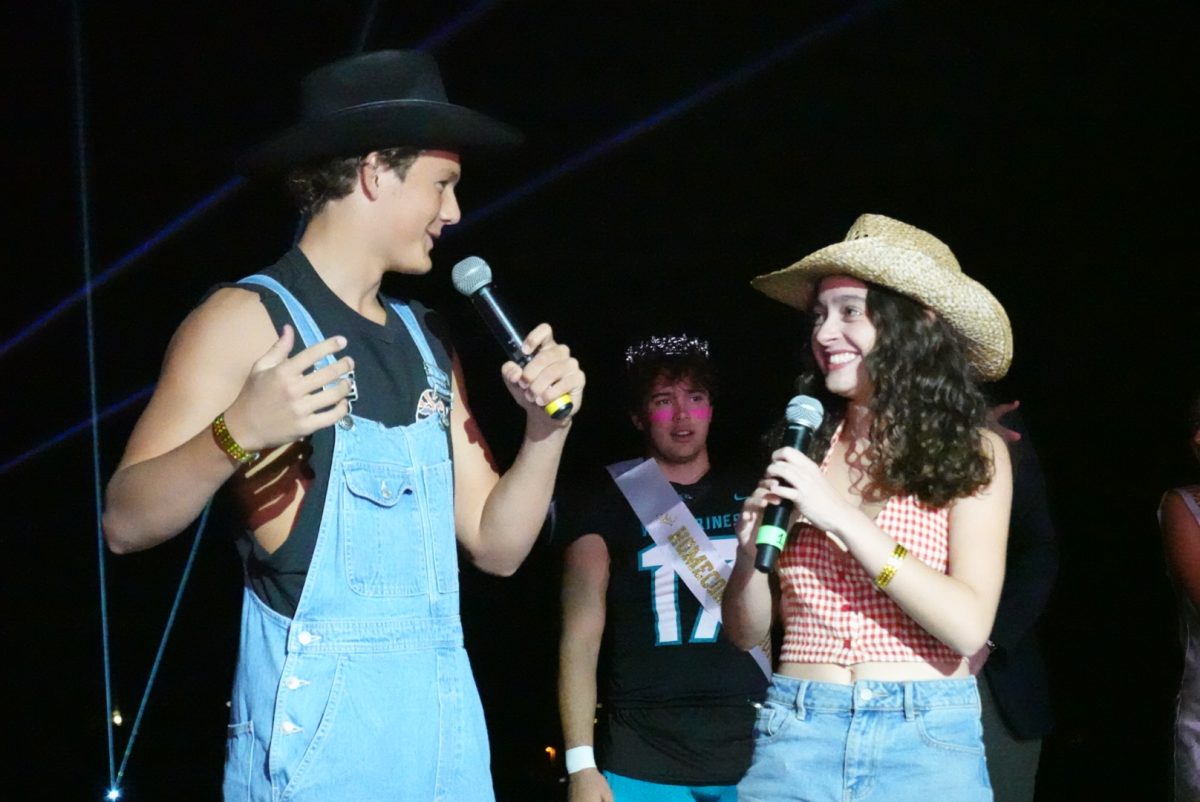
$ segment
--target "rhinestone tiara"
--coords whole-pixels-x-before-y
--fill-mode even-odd
[[[636,363],[650,358],[677,357],[700,355],[709,359],[709,344],[706,340],[684,334],[679,335],[653,336],[627,348],[625,352],[626,367],[631,367]]]

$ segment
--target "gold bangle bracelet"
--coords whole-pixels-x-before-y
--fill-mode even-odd
[[[251,463],[259,458],[260,452],[249,452],[236,442],[228,430],[222,413],[215,418],[211,426],[214,438],[219,447],[229,456],[243,465]]]
[[[908,552],[908,551],[903,545],[897,544],[877,577],[875,578],[874,583],[879,590],[883,590],[890,583]]]

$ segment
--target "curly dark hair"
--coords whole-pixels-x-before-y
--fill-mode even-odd
[[[366,155],[348,157],[335,157],[307,163],[294,168],[288,172],[284,179],[285,187],[301,213],[310,218],[320,212],[328,202],[347,196],[352,192],[358,169],[366,159]],[[418,147],[395,147],[376,151],[380,164],[394,171],[401,180],[405,178],[407,171],[422,152]]]
[[[626,406],[631,414],[640,414],[654,384],[660,377],[672,383],[685,380],[708,393],[710,401],[715,403],[718,389],[718,379],[716,370],[707,357],[699,353],[690,353],[682,355],[660,355],[638,360],[628,368],[626,376]]]
[[[986,424],[987,402],[976,384],[960,340],[946,324],[908,296],[868,283],[867,313],[876,329],[876,343],[864,361],[875,391],[869,405],[871,415],[868,471],[877,488],[887,495],[914,494],[926,505],[942,507],[985,486],[992,477],[992,458],[981,431]],[[847,400],[828,392],[809,352],[805,349],[806,370],[797,383],[799,391],[815,396],[825,405],[826,416],[808,449],[809,457],[821,461],[828,449],[833,435],[846,413]]]

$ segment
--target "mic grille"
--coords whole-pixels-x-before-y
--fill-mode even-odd
[[[790,400],[785,411],[785,418],[789,424],[799,424],[815,430],[821,425],[824,415],[823,405],[815,398],[805,395],[797,395]]]
[[[470,296],[492,282],[492,271],[486,261],[476,256],[470,256],[460,261],[453,267],[451,276],[454,287],[464,295]]]

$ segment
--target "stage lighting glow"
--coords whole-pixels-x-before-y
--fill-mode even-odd
[[[115,726],[121,726],[123,723],[123,717],[119,709],[114,708],[112,712],[112,721]]]
[[[117,788],[112,788],[107,791],[105,795],[105,799],[113,802],[120,799],[122,795],[120,790]]]

